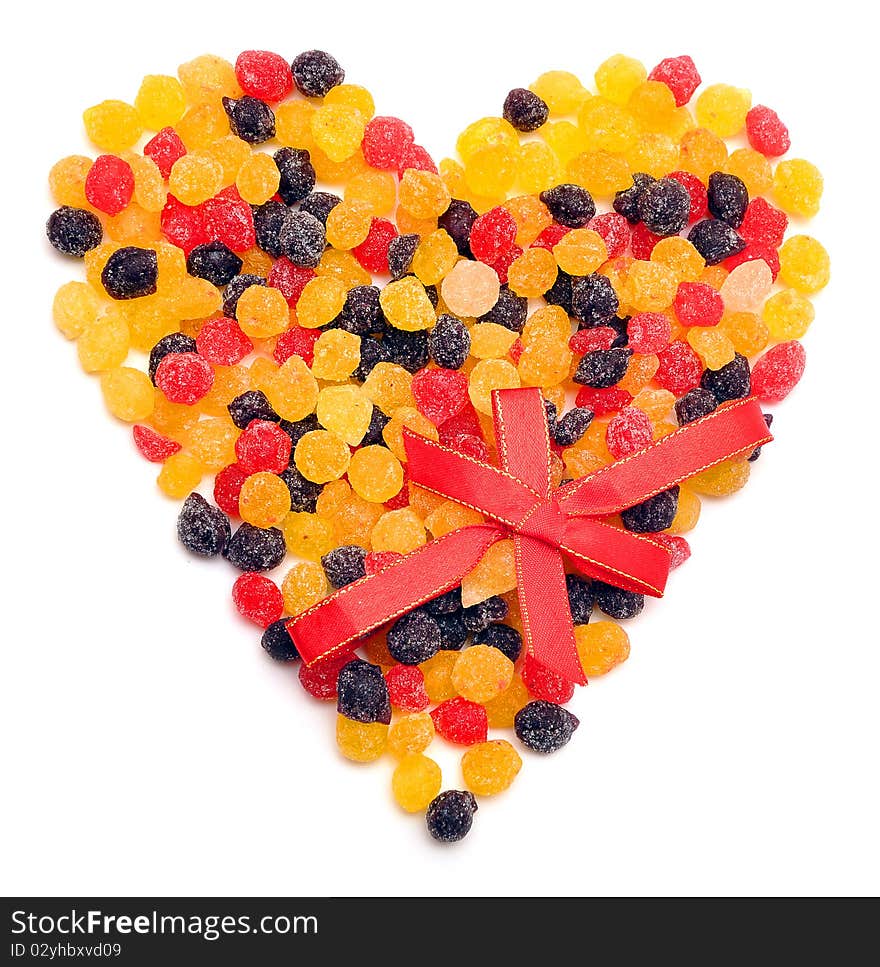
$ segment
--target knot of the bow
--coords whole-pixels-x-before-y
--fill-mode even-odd
[[[557,548],[565,542],[565,536],[568,525],[568,518],[560,508],[555,498],[551,496],[550,500],[540,499],[530,508],[513,528],[513,532],[518,535],[532,537]]]

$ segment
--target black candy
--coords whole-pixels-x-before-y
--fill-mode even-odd
[[[294,82],[298,90],[307,97],[323,97],[332,89],[343,82],[345,73],[334,57],[325,51],[317,50],[308,50],[295,57],[292,63],[292,73]]]
[[[471,342],[469,331],[462,321],[455,316],[444,314],[437,319],[436,324],[429,334],[428,345],[431,359],[439,366],[443,368],[457,370],[463,365],[469,355]]]
[[[200,556],[209,557],[222,553],[231,536],[231,527],[228,519],[222,511],[208,503],[206,499],[199,494],[194,492],[188,496],[181,508],[177,522],[177,534],[180,541],[189,551]]]
[[[464,623],[464,617],[462,609],[451,613],[436,614],[432,615],[439,628],[441,640],[440,650],[460,650],[467,640],[469,633]]]
[[[390,327],[384,336],[382,342],[387,358],[393,363],[413,373],[426,366],[429,358],[429,336],[427,331],[423,330],[412,332]]]
[[[573,379],[577,383],[599,389],[611,387],[620,381],[625,374],[632,352],[625,348],[615,348],[604,350],[596,350],[583,355]]]
[[[722,172],[713,172],[709,177],[707,193],[708,197],[708,209],[712,216],[725,222],[733,228],[737,228],[742,224],[749,201],[749,194],[745,183],[735,175]]]
[[[479,318],[479,322],[492,322],[518,333],[522,332],[528,315],[528,300],[513,293],[507,285],[502,285],[495,305],[486,313]]]
[[[110,255],[101,274],[101,281],[108,295],[117,300],[124,300],[143,297],[155,293],[157,288],[158,268],[158,259],[155,251],[133,246],[128,246],[118,249]]]
[[[271,570],[282,562],[287,551],[282,532],[277,528],[259,528],[243,522],[232,536],[223,553],[224,557],[239,570],[260,572]]]
[[[678,181],[668,176],[649,183],[638,195],[636,201],[636,212],[640,221],[655,235],[668,236],[678,234],[688,224],[690,209],[690,196],[686,188]]]
[[[470,633],[477,633],[487,628],[491,623],[502,620],[507,617],[509,609],[507,604],[501,596],[494,595],[475,605],[464,609],[462,613],[465,627]]]
[[[388,650],[393,658],[402,664],[415,665],[426,661],[438,652],[441,646],[441,635],[437,621],[422,609],[418,609],[398,619],[392,626],[387,635]]]
[[[491,624],[482,631],[475,634],[473,640],[475,645],[484,645],[496,648],[514,663],[519,657],[522,650],[522,638],[519,632],[513,627],[503,624]]]
[[[621,512],[621,518],[626,529],[636,533],[654,533],[665,530],[671,525],[676,514],[678,505],[679,488],[677,485],[667,490],[659,493],[636,505]]]
[[[713,394],[704,388],[697,387],[683,395],[675,404],[675,411],[677,420],[680,426],[693,422],[713,412],[717,407],[717,402]]]
[[[373,285],[363,285],[352,288],[347,294],[345,304],[337,320],[339,328],[359,336],[383,332],[386,327],[385,319],[380,307],[379,301],[380,291],[378,287]]]
[[[273,157],[280,174],[280,181],[278,194],[286,205],[292,205],[305,199],[313,190],[316,180],[316,174],[311,162],[308,150],[288,147],[283,147],[274,153]]]
[[[429,805],[426,814],[426,823],[428,831],[434,839],[444,843],[458,842],[466,836],[472,827],[473,817],[478,808],[474,795],[467,791],[449,790],[439,794]]]
[[[264,393],[260,390],[249,390],[233,399],[227,406],[229,412],[233,422],[238,428],[244,430],[254,419],[274,422],[280,422],[280,417],[272,407]]]
[[[288,618],[282,618],[270,624],[265,630],[261,638],[261,645],[268,655],[275,660],[288,662],[297,660],[300,656],[287,629]]]
[[[541,699],[529,703],[516,714],[514,721],[514,729],[519,740],[528,748],[536,752],[546,754],[559,750],[567,744],[580,723],[577,717],[561,706]]]
[[[343,201],[339,196],[329,192],[321,191],[313,191],[299,202],[299,211],[311,214],[325,225],[330,212]]]
[[[283,203],[271,200],[253,208],[254,226],[257,246],[274,258],[279,258],[283,253],[280,241],[281,228],[290,213],[290,209]],[[241,261],[239,267],[236,272],[240,271]]]
[[[616,193],[613,203],[614,210],[625,217],[632,224],[637,224],[641,217],[638,210],[638,202],[641,195],[648,186],[654,183],[655,179],[646,173],[633,173],[632,178],[634,183],[631,187]]]
[[[394,238],[388,246],[388,256],[389,271],[393,281],[401,280],[409,271],[411,263],[421,238],[416,234],[403,234]]]
[[[474,222],[478,216],[476,211],[467,201],[453,198],[446,210],[438,219],[438,227],[446,231],[452,239],[461,255],[468,258],[472,257],[469,241],[470,233]]]
[[[245,95],[238,99],[223,97],[222,104],[229,118],[231,131],[242,140],[250,144],[260,144],[274,137],[275,133],[275,117],[271,108],[263,101],[249,95]]]
[[[572,446],[580,440],[592,422],[594,415],[593,411],[587,407],[574,407],[557,420],[550,430],[554,442],[560,446],[567,447]]]
[[[186,261],[188,273],[192,276],[204,279],[219,287],[225,287],[239,273],[243,265],[242,260],[222,242],[216,241],[194,247],[188,256]]]
[[[644,607],[644,595],[637,592],[627,591],[596,580],[593,584],[596,605],[608,616],[620,620],[628,619],[639,615]]]
[[[296,466],[292,464],[278,475],[285,484],[291,496],[291,510],[295,512],[302,512],[315,513],[317,500],[322,490],[321,485],[308,480],[298,471]]]
[[[590,619],[594,602],[594,594],[591,581],[577,575],[569,574],[566,578],[566,585],[571,616],[574,624],[587,624]]]
[[[717,219],[707,218],[696,223],[690,230],[687,237],[704,259],[708,265],[715,265],[740,252],[746,245],[744,239],[729,225],[725,222]]]
[[[588,326],[607,325],[607,320],[615,316],[619,308],[619,299],[610,280],[599,272],[583,277],[574,277],[571,282],[571,313]]]
[[[326,247],[326,234],[324,224],[313,215],[306,211],[288,212],[281,226],[278,240],[283,254],[296,266],[314,268],[318,265]]]
[[[701,387],[705,390],[709,391],[718,403],[747,397],[751,391],[751,374],[750,367],[747,357],[737,353],[732,361],[717,370],[705,370],[701,378]]]
[[[585,188],[574,184],[566,183],[541,192],[540,199],[546,205],[554,219],[561,224],[570,228],[583,228],[595,215],[596,211],[595,204],[591,195]]]
[[[510,91],[505,99],[503,106],[503,117],[516,129],[522,132],[530,132],[538,129],[547,121],[549,114],[549,108],[546,102],[532,91],[524,88],[515,88]]]
[[[223,314],[231,318],[235,318],[238,301],[245,290],[252,286],[267,286],[267,280],[257,275],[247,273],[234,276],[227,285],[224,291]]]
[[[380,722],[388,725],[391,720],[391,707],[386,682],[380,667],[359,659],[355,659],[344,666],[339,672],[337,680],[337,711],[352,720],[364,723]]]
[[[61,253],[81,258],[90,250],[98,246],[103,239],[103,228],[97,216],[86,210],[63,205],[50,215],[46,228],[48,238],[53,247]]]
[[[333,587],[338,589],[354,582],[364,577],[366,573],[365,562],[366,553],[365,549],[356,545],[344,545],[329,552],[320,559],[329,582]]]

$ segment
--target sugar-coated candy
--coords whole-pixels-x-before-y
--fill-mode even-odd
[[[606,350],[598,350],[585,354],[578,365],[577,370],[573,378],[575,382],[595,389],[605,389],[613,386],[621,380],[625,374],[632,352],[626,348],[615,348]]]
[[[531,654],[526,654],[521,671],[521,678],[528,691],[533,697],[562,704],[570,700],[574,693],[574,684],[563,677],[542,663]]]
[[[485,703],[495,698],[508,687],[513,675],[513,661],[499,649],[486,644],[476,643],[460,653],[452,672],[452,682],[459,695],[474,702]]]
[[[495,623],[474,634],[473,641],[475,646],[486,646],[497,649],[508,659],[512,662],[516,662],[522,652],[522,637],[517,629],[505,624]]]
[[[593,586],[596,603],[600,610],[610,617],[620,620],[632,618],[640,614],[644,607],[644,595],[639,593],[618,588],[604,582],[594,581]]]
[[[136,246],[125,246],[114,251],[108,259],[101,273],[101,281],[106,292],[113,299],[123,300],[141,298],[155,293],[157,288],[158,268],[157,256],[154,251]]]
[[[47,224],[47,235],[53,247],[64,254],[82,258],[86,252],[98,246],[103,239],[103,230],[100,220],[91,212],[84,209],[63,206],[51,214]]]
[[[333,56],[326,52],[318,50],[310,50],[297,55],[291,65],[293,80],[298,90],[307,97],[324,97],[330,90],[343,82],[345,73]]]
[[[223,512],[212,506],[199,493],[192,493],[185,500],[177,520],[177,533],[180,541],[190,552],[207,557],[214,556],[223,552],[231,536],[231,530],[229,520]]]
[[[716,171],[711,174],[708,181],[707,196],[708,210],[714,218],[722,220],[735,229],[740,227],[744,218],[749,202],[749,193],[743,181],[735,175]]]
[[[280,591],[273,581],[260,574],[247,572],[239,576],[233,586],[232,593],[233,603],[241,615],[265,629],[271,624],[280,619],[283,609],[283,599]]]
[[[750,366],[747,358],[737,352],[732,361],[717,369],[706,369],[701,379],[701,386],[710,392],[719,404],[731,400],[743,398],[749,395],[751,391],[751,375]]]
[[[362,548],[354,545],[337,547],[323,556],[321,562],[331,586],[335,588],[341,588],[365,576],[366,571],[364,561],[367,552]]]
[[[271,570],[280,564],[287,552],[282,532],[276,527],[260,528],[245,522],[240,525],[228,542],[222,553],[225,558],[235,567],[242,571],[261,572]]]
[[[465,628],[472,633],[477,633],[486,629],[494,622],[502,620],[507,617],[509,610],[507,603],[502,597],[496,594],[489,597],[471,606],[463,608],[462,617]]]
[[[717,265],[726,259],[742,251],[746,244],[743,238],[729,225],[725,222],[715,218],[707,218],[696,223],[690,230],[687,237],[709,266]]]
[[[429,834],[436,840],[443,843],[451,843],[460,841],[469,833],[472,827],[474,814],[478,808],[473,793],[464,791],[449,790],[439,794],[429,805],[426,814],[426,822]]]
[[[454,744],[469,745],[485,741],[487,737],[487,718],[484,706],[460,696],[455,696],[440,702],[430,713],[437,734]]]
[[[717,408],[718,402],[715,397],[708,389],[701,386],[688,391],[675,403],[675,413],[678,423],[682,426],[704,417],[711,413]]]
[[[690,211],[690,196],[684,186],[675,179],[667,177],[649,181],[636,196],[635,209],[638,219],[653,234],[663,236],[677,235],[687,224]]]
[[[756,362],[751,374],[751,392],[760,400],[766,402],[778,402],[785,398],[798,383],[804,371],[806,359],[802,345],[796,339],[775,345]]]
[[[579,660],[588,679],[605,674],[629,657],[630,649],[629,637],[624,629],[614,622],[598,621],[588,625],[579,626],[575,630],[575,637]]]
[[[361,722],[352,720],[339,713],[337,720],[336,738],[338,747],[343,756],[355,762],[370,762],[380,757],[384,751],[387,743],[388,724],[380,722]]]
[[[337,681],[337,711],[350,719],[361,722],[381,722],[387,725],[391,720],[391,708],[387,686],[380,667],[355,658],[340,669]]]
[[[514,726],[517,737],[525,746],[533,751],[545,754],[557,751],[568,743],[580,723],[577,717],[561,706],[545,700],[535,700],[523,707],[515,716]]]
[[[291,662],[299,659],[299,654],[287,629],[287,619],[278,619],[267,626],[261,638],[261,645],[270,657],[277,661]]]
[[[440,790],[442,778],[440,768],[435,761],[419,753],[408,753],[400,759],[392,775],[392,790],[395,801],[407,812],[421,812],[434,800]]]
[[[664,530],[672,525],[677,511],[679,492],[679,486],[674,487],[659,493],[636,505],[620,512],[625,529],[638,533],[652,533]]]
[[[423,610],[419,609],[397,619],[388,632],[388,648],[393,658],[402,664],[416,665],[426,661],[439,651],[441,643],[440,629],[435,619]]]

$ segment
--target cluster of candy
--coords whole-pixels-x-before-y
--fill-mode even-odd
[[[290,62],[268,51],[246,51],[233,63],[201,55],[170,76],[146,76],[132,105],[111,99],[85,111],[85,130],[102,155],[66,157],[52,168],[49,237],[56,250],[84,259],[86,281],[67,281],[54,297],[54,321],[76,345],[83,370],[98,375],[109,412],[132,425],[135,445],[145,458],[161,464],[159,488],[184,503],[177,527],[181,542],[197,555],[222,555],[241,572],[231,591],[238,611],[264,629],[263,646],[279,662],[299,658],[283,623],[340,587],[481,516],[407,482],[403,427],[484,461],[495,459],[490,394],[501,387],[540,386],[546,402],[555,484],[588,474],[734,399],[752,394],[769,403],[785,398],[804,370],[801,338],[815,315],[809,297],[828,282],[829,258],[815,238],[787,234],[788,216],[811,216],[819,207],[823,178],[807,160],[774,160],[789,149],[788,131],[773,109],[751,105],[750,92],[723,84],[706,87],[688,107],[701,80],[689,56],[669,57],[649,73],[639,61],[617,54],[598,67],[593,95],[570,73],[553,71],[508,94],[500,117],[482,118],[460,134],[457,159],[435,164],[402,119],[375,115],[373,98],[324,51],[307,51]],[[469,830],[478,797],[507,789],[522,765],[516,748],[487,729],[513,729],[524,747],[546,753],[564,746],[579,723],[564,707],[574,688],[523,652],[511,541],[500,541],[458,587],[360,643],[358,651],[298,669],[306,692],[338,703],[337,746],[352,761],[396,755],[392,794],[405,811],[425,811],[432,836],[454,842]],[[628,657],[630,641],[618,622],[642,611],[642,596],[571,575],[567,581],[579,655],[589,678],[603,674]],[[730,495],[748,480],[749,460],[723,463],[613,519],[615,525],[658,536],[679,564],[690,554],[684,536],[699,518],[701,495]],[[460,763],[465,790],[441,791],[441,769],[425,752],[435,735],[467,747]],[[298,559],[277,581],[268,576],[289,554]],[[212,476],[213,504],[196,491]],[[149,358],[143,366],[125,365],[131,351]],[[611,619],[589,622],[595,606]],[[744,134],[734,151],[724,141]]]

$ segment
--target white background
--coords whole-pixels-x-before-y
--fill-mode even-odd
[[[3,535],[2,683],[4,892],[16,895],[388,895],[845,894],[878,892],[877,790],[877,483],[876,118],[867,106],[875,60],[854,2],[810,12],[780,3],[479,4],[471,2],[342,4],[155,2],[66,4],[49,17],[40,5],[18,5],[4,42],[3,181]],[[154,489],[155,468],[134,455],[128,430],[105,415],[96,379],[87,379],[49,317],[53,291],[76,267],[52,256],[42,231],[51,207],[44,180],[52,161],[81,147],[81,110],[106,97],[133,98],[143,73],[174,73],[177,64],[208,50],[231,58],[248,47],[270,47],[289,57],[310,46],[329,49],[376,100],[379,112],[406,117],[436,158],[447,154],[464,123],[499,110],[506,91],[552,68],[572,69],[588,81],[600,61],[621,49],[651,65],[664,56],[691,52],[706,81],[744,85],[789,121],[796,155],[813,159],[827,176],[823,212],[810,228],[832,252],[833,276],[806,341],[809,365],[801,386],[777,411],[776,435],[743,494],[708,506],[692,539],[694,557],[672,579],[667,597],[629,625],[634,650],[628,664],[575,696],[582,727],[564,752],[546,759],[529,756],[513,790],[481,805],[472,835],[455,849],[434,846],[418,818],[398,813],[388,790],[390,763],[355,767],[335,754],[332,709],[305,697],[293,672],[264,658],[257,630],[232,613],[229,566],[189,559],[174,540],[176,507]],[[455,755],[443,757],[446,786],[459,786]]]

